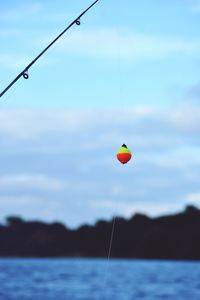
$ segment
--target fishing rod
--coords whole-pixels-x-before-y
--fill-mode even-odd
[[[28,79],[29,77],[28,71],[36,62],[51,46],[74,25],[81,25],[81,21],[82,16],[86,14],[99,0],[97,0],[94,2],[85,10],[69,25],[48,45],[38,56],[29,63],[9,85],[0,93],[0,98],[19,80],[22,76],[24,79]]]

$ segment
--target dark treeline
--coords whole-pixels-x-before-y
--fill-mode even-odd
[[[188,206],[184,212],[174,215],[152,218],[138,213],[128,220],[121,218],[117,218],[112,250],[112,257],[119,258],[134,258],[157,259],[200,259],[200,210],[192,206]],[[9,257],[106,257],[107,255],[112,225],[112,219],[110,222],[104,221],[99,221],[93,226],[84,225],[75,230],[68,229],[63,225],[59,223],[48,224],[37,221],[26,222],[17,217],[8,217],[6,225],[0,225],[0,256]]]

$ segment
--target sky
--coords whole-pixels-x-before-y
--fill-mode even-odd
[[[109,219],[116,215],[128,218],[137,212],[144,213],[150,216],[173,213],[182,210],[187,204],[200,206],[200,139],[200,39],[199,35],[200,21],[200,1],[196,0],[136,0],[112,1],[101,0],[81,19],[81,26],[73,26],[29,71],[29,80],[20,79],[0,100],[0,221],[11,215],[21,216],[26,220],[39,219],[49,222],[60,221],[73,228],[85,223],[93,224],[99,219]],[[87,0],[66,1],[64,0],[0,1],[0,91],[4,89],[46,45],[85,9],[92,3]],[[133,158],[129,165],[121,165],[116,159],[116,153],[124,142],[132,150]]]

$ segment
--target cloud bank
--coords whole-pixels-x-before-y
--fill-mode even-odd
[[[83,222],[92,222],[97,218],[103,217],[108,218],[115,214],[120,214],[127,216],[138,210],[153,215],[166,212],[171,212],[180,208],[188,202],[197,203],[199,198],[200,161],[199,154],[199,146],[200,110],[198,106],[181,105],[172,108],[161,108],[149,106],[141,106],[120,110],[80,111],[48,111],[4,109],[0,110],[0,157],[1,161],[0,182],[0,217],[12,213],[22,214],[26,217],[38,217],[48,220],[59,219],[74,226]],[[124,141],[133,150],[133,160],[126,166],[121,166],[116,160],[115,155],[118,149]],[[22,205],[27,198],[29,205]]]

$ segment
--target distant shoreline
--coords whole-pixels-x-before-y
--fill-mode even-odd
[[[131,219],[116,218],[116,225],[111,254],[111,259],[167,261],[196,261],[200,260],[200,210],[192,206],[187,206],[183,212],[177,214],[153,218],[140,214],[135,214]],[[25,221],[18,217],[8,217],[5,225],[0,225],[0,259],[8,259],[13,258],[20,259],[25,258],[36,259],[104,259],[107,257],[112,225],[112,221],[107,221],[99,220],[94,226],[84,225],[75,230],[69,229],[60,223],[47,224],[40,221]]]

